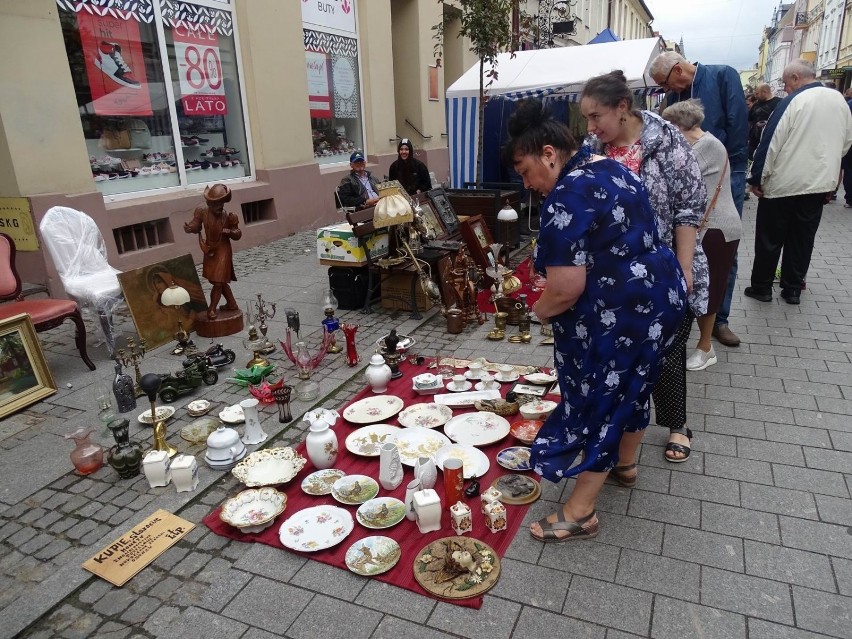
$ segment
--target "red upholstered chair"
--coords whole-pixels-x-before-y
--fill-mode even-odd
[[[30,315],[36,331],[40,332],[54,328],[70,318],[77,326],[76,345],[83,361],[92,371],[96,367],[87,354],[85,326],[77,303],[71,300],[49,299],[27,300],[21,295],[22,285],[21,280],[15,268],[16,248],[14,242],[8,235],[0,233],[0,303],[0,316],[0,320],[23,313]]]

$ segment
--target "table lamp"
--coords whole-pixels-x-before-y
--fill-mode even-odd
[[[161,293],[160,301],[163,306],[172,307],[177,310],[182,306],[190,301],[190,297],[185,288],[178,286],[172,280],[172,284]],[[177,346],[172,350],[172,354],[177,355],[181,355],[191,343],[188,332],[183,328],[181,320],[178,318],[178,330],[174,336],[177,342]]]

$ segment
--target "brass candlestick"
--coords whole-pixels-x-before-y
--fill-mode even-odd
[[[276,311],[276,307],[275,303],[268,304],[271,308],[271,312],[267,311],[266,303],[262,298],[261,294],[257,294],[257,301],[255,304],[255,314],[263,341],[263,346],[260,352],[267,356],[275,351],[275,346],[267,338],[267,332],[268,328],[265,322],[267,319],[274,318]]]
[[[166,439],[166,425],[165,420],[156,420],[156,396],[162,382],[162,378],[158,374],[149,373],[142,378],[141,383],[143,389],[143,393],[148,396],[151,406],[151,417],[152,421],[154,442],[151,450],[165,451],[170,458],[177,454],[177,449],[169,444]]]
[[[132,337],[128,337],[126,341],[126,347],[129,353],[122,349],[118,349],[117,354],[117,358],[122,364],[126,368],[133,366],[135,373],[134,393],[136,397],[140,397],[146,393],[140,385],[142,376],[139,365],[146,352],[146,342],[144,338],[140,340],[138,346]]]

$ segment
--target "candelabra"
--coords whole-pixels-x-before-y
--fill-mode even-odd
[[[146,393],[140,385],[142,376],[140,371],[139,364],[144,357],[146,350],[146,342],[144,338],[139,340],[138,347],[132,337],[127,337],[126,344],[127,351],[124,349],[118,349],[117,354],[117,358],[122,364],[126,368],[133,366],[135,373],[134,393],[136,397],[140,397]]]
[[[246,368],[251,368],[254,366],[269,366],[270,362],[264,357],[266,340],[265,335],[262,338],[258,333],[254,323],[254,319],[250,304],[246,304],[246,317],[248,324],[248,337],[242,341],[245,348],[253,352],[253,357],[246,363]]]
[[[270,303],[271,313],[267,309],[266,303],[262,298],[261,294],[257,294],[257,302],[255,303],[256,317],[258,324],[258,328],[262,336],[263,342],[263,347],[260,351],[265,355],[272,354],[275,350],[275,345],[267,339],[267,334],[268,328],[265,320],[274,318],[276,311],[276,303]]]

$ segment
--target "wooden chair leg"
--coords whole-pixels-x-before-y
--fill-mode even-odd
[[[91,371],[96,370],[96,366],[89,357],[87,353],[86,331],[81,312],[80,313],[79,307],[73,314],[69,316],[76,326],[76,345],[80,354],[81,358]]]

